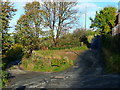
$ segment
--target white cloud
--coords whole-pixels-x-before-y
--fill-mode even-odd
[[[90,15],[88,16],[95,16],[96,12],[94,11],[92,11],[86,14]]]
[[[80,23],[84,28],[85,20],[85,8],[88,10],[86,10],[86,14],[87,28],[89,28],[91,24],[90,18],[89,20],[90,17],[94,19],[96,12],[97,11],[101,9],[103,7],[99,7],[97,4],[93,3],[78,3],[78,4],[75,8],[79,10],[80,13],[81,11],[80,16]],[[88,8],[86,8],[86,7],[87,7]]]
[[[75,6],[75,8],[77,8],[81,10],[85,10],[85,8],[87,8],[90,9],[88,8],[93,9],[98,9],[102,7],[98,7],[96,4],[92,3],[82,3]]]
[[[90,11],[92,12],[88,12],[85,14],[89,17],[95,16],[96,12],[94,11]],[[79,16],[83,17],[85,16],[85,15],[84,13]]]

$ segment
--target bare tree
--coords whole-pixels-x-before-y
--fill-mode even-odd
[[[55,47],[58,43],[59,39],[59,38],[62,32],[65,31],[66,31],[66,29],[68,30],[74,26],[71,25],[74,25],[77,19],[76,16],[77,12],[78,11],[73,8],[77,3],[75,2],[44,2],[43,6],[42,4],[42,9],[48,14],[43,15],[43,17],[44,23],[47,28],[49,28],[49,29],[51,33],[52,39]]]

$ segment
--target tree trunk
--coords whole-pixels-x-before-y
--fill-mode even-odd
[[[57,46],[57,42],[58,41],[54,42],[54,46],[56,47]]]
[[[28,56],[27,54],[28,59],[32,54],[33,49],[34,51],[34,47],[31,41],[30,45],[31,45],[29,49]]]

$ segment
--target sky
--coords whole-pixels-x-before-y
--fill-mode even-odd
[[[86,17],[87,15],[86,20],[86,25],[88,30],[90,27],[91,21],[89,19],[90,17],[94,18],[95,16],[96,11],[98,11],[102,9],[107,6],[113,6],[117,8],[118,8],[118,3],[120,0],[77,0],[78,4],[73,8],[75,8],[79,11],[78,12],[76,16],[79,18],[78,25],[79,23],[78,27],[74,27],[77,28],[84,28],[85,26],[85,9],[86,11]],[[20,17],[20,16],[24,14],[24,7],[27,2],[31,2],[34,0],[8,0],[13,3],[15,4],[13,4],[15,9],[19,9],[18,10],[15,14],[16,14],[12,19],[10,22],[10,26],[13,28],[10,28],[9,32],[12,33],[10,32],[14,32],[15,26],[17,21]],[[69,1],[76,1],[74,0],[66,0]],[[36,1],[40,1],[42,3],[40,0],[36,0]],[[6,0],[2,0],[4,1]]]

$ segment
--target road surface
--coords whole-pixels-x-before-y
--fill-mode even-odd
[[[104,69],[104,65],[101,60],[101,57],[98,51],[99,50],[93,49],[92,50],[88,50],[84,52],[79,54],[77,60],[76,64],[72,67],[64,71],[55,73],[51,73],[45,72],[47,73],[37,72],[32,72],[20,70],[18,69],[15,71],[10,70],[11,74],[12,72],[13,78],[11,79],[11,83],[6,87],[9,88],[19,89],[32,88],[117,88],[119,87],[120,89],[120,75],[118,74],[109,74],[105,73]],[[17,72],[19,73],[16,73]]]

